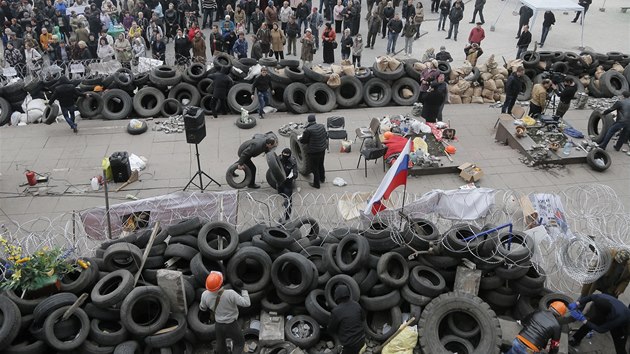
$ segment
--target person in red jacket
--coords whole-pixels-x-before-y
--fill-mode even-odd
[[[471,44],[475,43],[479,45],[481,45],[481,41],[486,38],[485,37],[485,32],[483,28],[482,29],[482,24],[481,22],[477,22],[475,27],[471,29],[468,39],[468,42]]]

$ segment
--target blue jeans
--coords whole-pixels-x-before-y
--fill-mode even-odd
[[[616,132],[623,129],[617,142],[614,147],[616,149],[620,149],[624,143],[628,141],[628,136],[630,132],[630,122],[615,122],[608,130],[605,135],[605,136],[601,142],[599,142],[599,146],[603,149],[606,149],[606,147]]]
[[[307,21],[304,19],[298,18],[297,20],[298,26],[299,32],[298,30],[298,35],[305,33],[305,32],[308,27],[308,21]],[[302,28],[303,26],[303,30]]]
[[[440,14],[438,25],[438,30],[442,29],[443,31],[445,26],[448,14]]]
[[[412,48],[414,40],[414,37],[405,37],[405,53],[408,54],[412,54]]]
[[[521,341],[515,338],[512,344],[512,348],[505,354],[531,354],[531,353],[536,354],[543,353],[541,352],[534,352],[530,350],[532,349],[527,348]]]
[[[315,44],[315,48],[318,49],[319,49],[319,32],[318,28],[314,27],[311,27],[312,35],[314,36]]]
[[[541,39],[540,44],[543,45],[544,45],[545,42],[550,29],[550,26],[543,26],[542,31]]]
[[[448,33],[447,38],[451,38],[452,34],[453,36],[453,38],[456,42],[457,38],[458,30],[459,23],[457,23],[451,22],[450,25]],[[453,33],[454,31],[454,35]]]
[[[395,53],[395,48],[397,39],[399,34],[397,33],[391,32],[389,33],[388,34],[387,53],[387,54],[394,53]]]
[[[258,97],[259,105],[259,115],[264,115],[264,111],[263,110],[265,106],[270,105],[271,102],[271,98],[270,91],[266,91],[262,92],[258,92],[257,97]]]
[[[72,129],[74,129],[78,126],[75,122],[75,112],[76,108],[73,104],[73,106],[63,107],[61,107],[61,110],[64,117],[66,121]]]

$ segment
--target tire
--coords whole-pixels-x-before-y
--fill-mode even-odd
[[[447,335],[439,339],[440,343],[447,353],[475,353],[475,348],[471,342],[464,337],[456,335]],[[450,319],[452,316],[449,316]]]
[[[552,64],[550,69],[557,72],[564,73],[565,74],[569,72],[569,67],[567,63],[563,62],[554,62],[556,63]]]
[[[67,292],[61,292],[48,297],[38,304],[35,308],[33,312],[33,318],[35,322],[41,322],[52,312],[59,308],[72,305],[77,300],[77,296],[75,294]]]
[[[124,342],[128,337],[128,333],[125,327],[118,321],[102,321],[98,319],[92,319],[90,323],[90,331],[89,338],[96,343],[102,346],[116,346],[119,344]]]
[[[0,296],[0,311],[2,315],[2,321],[0,324],[0,349],[4,349],[10,346],[11,344],[17,336],[20,330],[22,319],[18,306],[6,296]]]
[[[312,317],[304,315],[299,315],[293,317],[286,322],[284,330],[286,339],[290,342],[303,349],[308,349],[314,346],[319,341],[320,335],[320,324]],[[292,329],[296,326],[300,326],[301,328],[298,332],[302,334],[305,328],[310,328],[309,334],[305,337],[296,335]]]
[[[338,305],[334,299],[334,290],[337,285],[343,284],[347,286],[350,291],[350,295],[351,299],[355,301],[359,301],[360,297],[360,289],[358,285],[355,280],[351,277],[345,274],[338,274],[330,278],[328,282],[325,287],[325,293],[326,301],[329,307],[332,308],[336,307]]]
[[[366,238],[355,234],[351,234],[343,238],[340,242],[335,253],[335,261],[341,271],[347,274],[352,274],[357,272],[367,264],[370,251],[370,247]]]
[[[238,246],[238,234],[234,226],[225,222],[218,221],[214,222],[209,222],[203,225],[198,235],[198,247],[199,251],[202,255],[211,259],[218,259],[220,260],[227,259],[235,253]],[[228,238],[227,243],[224,243],[223,249],[217,249],[212,246],[213,242],[209,242],[208,236],[218,239],[218,237],[224,238]]]
[[[92,118],[102,113],[104,105],[104,103],[102,95],[97,93],[89,92],[86,97],[80,97],[77,101],[77,107],[80,113],[82,118]]]
[[[614,70],[609,70],[600,77],[600,87],[602,94],[606,97],[612,97],[619,96],[625,91],[629,91],[629,86],[628,82],[622,73],[618,72]]]
[[[199,63],[194,63],[189,67],[187,68],[186,72],[189,78],[197,82],[198,82],[204,78],[205,78],[206,74],[206,65]]]
[[[524,67],[529,68],[533,68],[537,66],[540,60],[540,55],[538,52],[530,51],[526,51],[521,54],[520,58],[521,60],[522,58]]]
[[[283,67],[298,68],[300,64],[300,61],[296,59],[281,59],[278,61],[278,65]]]
[[[211,107],[212,96],[210,95],[206,95],[202,97],[200,101],[199,106],[204,111],[204,115],[208,116],[213,114],[212,105]]]
[[[251,97],[253,94],[253,89],[251,84],[245,83],[238,83],[233,85],[228,92],[227,99],[228,104],[231,109],[236,112],[240,112],[241,108],[243,108],[249,112],[253,112],[258,108],[259,104],[256,98],[252,100]]]
[[[173,98],[180,102],[183,107],[194,106],[198,106],[201,98],[201,95],[195,86],[188,83],[179,83],[170,89],[169,93],[168,98]]]
[[[159,90],[153,87],[143,87],[136,93],[133,99],[133,107],[135,112],[141,117],[153,117],[158,116],[162,108],[165,98],[164,94]]]
[[[367,311],[384,311],[395,306],[399,306],[401,299],[400,290],[394,290],[384,295],[371,297],[364,295],[360,296],[360,304],[363,309]]]
[[[439,334],[440,323],[448,316],[460,312],[468,316],[476,321],[480,330],[480,336],[478,344],[471,353],[499,353],[501,342],[501,331],[499,322],[494,312],[491,308],[478,297],[467,293],[459,292],[452,292],[441,295],[430,302],[424,309],[418,322],[419,342],[422,352],[439,354],[452,352],[445,348],[440,339]]]
[[[10,120],[11,112],[13,112],[11,108],[11,104],[5,98],[1,97],[0,98],[0,126],[6,125]],[[45,115],[45,117],[47,117],[45,121],[46,124],[53,124],[51,123],[54,122],[54,119],[50,122],[49,115]],[[58,111],[58,105],[53,105],[56,106]],[[54,118],[58,115],[57,113]]]
[[[133,135],[139,135],[144,133],[148,130],[148,126],[146,122],[147,121],[141,121],[141,124],[139,128],[136,128],[131,126],[131,122],[129,123],[128,124],[126,129],[128,134]]]
[[[284,70],[286,76],[290,81],[286,83],[289,84],[293,82],[303,82],[305,78],[304,70],[300,68],[296,66],[297,67],[285,67]]]
[[[499,234],[497,248],[498,255],[502,256],[508,262],[515,264],[520,264],[530,259],[534,252],[535,243],[533,239],[525,233],[517,231],[510,233],[507,232]],[[505,244],[509,242],[511,237],[511,246],[509,250]],[[515,249],[513,247],[515,243],[521,246]]]
[[[296,240],[289,232],[281,228],[275,227],[267,227],[263,232],[261,236],[262,240],[264,241],[272,247],[279,249],[283,249],[288,247],[292,245]]]
[[[166,249],[164,254],[164,258],[168,259],[169,258],[178,257],[183,260],[190,262],[199,252],[198,250],[192,247],[182,244],[169,244]]]
[[[428,250],[431,246],[431,242],[437,241],[440,237],[440,235],[437,226],[429,220],[421,218],[411,218],[409,223],[405,224],[404,237],[406,241],[407,239],[411,246],[418,250]]]
[[[168,320],[170,309],[170,303],[164,291],[159,286],[141,286],[133,289],[127,296],[122,303],[121,308],[121,322],[126,329],[134,336],[148,336],[163,328]],[[144,319],[140,317],[142,310],[149,310],[158,310],[157,314],[147,314],[152,317]],[[136,306],[140,307],[137,310]]]
[[[381,71],[378,67],[377,62],[375,61],[372,67],[372,72],[374,76],[383,80],[390,81],[394,81],[400,78],[405,74],[404,65],[403,63],[400,64],[396,70],[387,72]]]
[[[609,114],[604,116],[600,111],[593,111],[590,116],[587,125],[588,133],[591,138],[596,142],[601,142],[605,136],[607,132],[614,122],[613,117]],[[601,128],[599,127],[601,122]]]
[[[325,326],[329,323],[331,313],[326,303],[325,296],[325,291],[322,289],[316,289],[311,291],[305,300],[305,306],[308,313],[311,316],[319,323]]]
[[[411,290],[418,294],[429,297],[436,297],[447,290],[445,279],[441,274],[434,269],[424,266],[416,266],[410,271],[409,285]]]
[[[235,181],[235,177],[233,175],[238,169],[238,164],[236,163],[229,167],[227,171],[225,176],[227,184],[231,187],[235,189],[240,189],[245,188],[251,184],[252,178],[254,178],[251,171],[247,165],[244,165],[244,179],[240,182]]]
[[[278,184],[283,184],[286,180],[286,174],[279,156],[273,150],[265,154],[269,170],[272,173],[274,181]]]
[[[306,78],[307,78],[315,82],[318,82],[325,83],[328,81],[329,77],[328,75],[323,75],[318,73],[314,71],[308,66],[303,66],[302,68],[304,72]]]
[[[361,81],[363,83],[367,82],[369,79],[373,78],[372,70],[370,68],[366,67],[361,67],[356,69],[355,72],[355,77]]]
[[[184,314],[174,313],[168,319],[165,325],[165,328],[175,326],[175,328],[163,333],[155,334],[150,335],[144,338],[144,341],[148,347],[157,348],[165,348],[174,345],[179,341],[183,339],[186,333],[187,327],[187,322]]]
[[[363,97],[363,85],[359,79],[355,77],[351,76],[341,76],[341,82],[340,86],[335,89],[336,98],[336,102],[340,107],[345,108],[352,108],[360,103]]]
[[[43,325],[45,340],[48,345],[58,351],[68,351],[73,350],[81,346],[86,339],[87,339],[90,328],[90,321],[86,313],[80,308],[75,309],[70,318],[76,318],[79,322],[79,329],[71,340],[63,340],[56,337],[55,330],[55,325],[70,307],[71,306],[65,306],[60,308],[59,308],[48,315]]]
[[[624,70],[623,74],[626,79],[627,82],[630,83],[630,64],[627,64]]]
[[[90,297],[93,304],[98,307],[105,309],[121,303],[132,290],[134,278],[133,274],[127,270],[118,270],[108,274],[99,280],[92,290]]]
[[[609,154],[604,150],[600,148],[596,148],[589,151],[586,157],[587,163],[594,171],[602,172],[606,170],[611,166],[612,160]],[[603,166],[597,161],[599,160],[603,160]]]
[[[66,292],[75,294],[80,294],[89,288],[98,281],[99,275],[99,270],[97,264],[93,260],[87,259],[85,260],[90,261],[90,266],[86,269],[82,269],[79,271],[74,271],[66,274],[61,280],[60,289],[62,292]],[[79,273],[79,275],[75,277],[71,277],[76,273]]]
[[[419,82],[421,79],[421,73],[415,70],[414,65],[415,62],[409,61],[404,64],[406,76],[410,78]]]
[[[511,308],[516,304],[518,295],[512,288],[502,287],[497,288],[489,291],[485,291],[479,295],[489,304],[494,307],[502,309],[507,309]]]
[[[161,65],[153,69],[152,72],[156,77],[163,78],[172,78],[172,77],[176,76],[176,72],[174,68],[170,66],[165,65]]]
[[[126,91],[119,89],[106,90],[102,96],[103,100],[103,105],[102,114],[105,119],[112,120],[118,120],[126,118],[131,114],[133,107],[132,99]]]
[[[88,303],[84,308],[84,310],[90,318],[94,319],[98,319],[103,321],[114,322],[118,322],[120,319],[120,313],[118,309],[110,308],[102,308],[98,307],[92,303]]]
[[[118,243],[110,246],[106,249],[103,258],[105,267],[104,270],[112,272],[121,269],[129,270],[130,272],[134,272],[138,270],[142,260],[142,253],[137,245],[126,243]]]
[[[438,65],[437,70],[446,77],[448,78],[452,70],[451,67],[450,63],[447,61],[438,61]],[[419,81],[415,81],[416,83]]]
[[[366,336],[378,342],[383,342],[387,340],[391,336],[392,336],[402,323],[402,315],[400,307],[396,306],[389,309],[389,310],[372,313],[368,313],[365,320],[364,325]],[[373,328],[372,325],[373,325],[372,321],[376,316],[381,315],[386,313],[388,317],[385,323],[387,323],[392,327],[387,331],[383,333],[382,328]],[[382,321],[380,321],[379,325],[382,325]],[[433,352],[424,352],[427,353],[435,353]]]
[[[53,105],[47,105],[43,113],[44,121],[45,125],[50,125],[56,121],[56,119],[60,112],[60,108],[59,107],[56,103],[51,104]],[[2,108],[3,102],[1,101],[5,99],[0,98],[0,114],[5,111],[3,107]],[[8,113],[9,111],[7,110],[7,117],[11,118],[10,117]],[[10,110],[10,104],[7,102],[9,108]],[[0,116],[0,122],[2,121]]]
[[[454,257],[463,257],[470,254],[475,254],[479,243],[479,238],[474,238],[468,241],[466,240],[481,232],[479,229],[473,225],[465,224],[458,224],[451,227],[444,235],[442,240],[443,252],[446,255]]]
[[[401,254],[393,252],[387,252],[380,257],[377,266],[377,274],[380,281],[387,286],[397,289],[403,287],[408,281],[410,272],[407,261]]]
[[[36,354],[45,353],[48,349],[46,344],[41,340],[33,339],[26,342],[22,342],[18,344],[9,346],[2,352],[5,354]]]
[[[180,115],[182,114],[183,107],[179,101],[175,99],[174,99],[169,98],[164,100],[163,104],[160,111],[162,117],[168,117]]]
[[[311,162],[307,155],[306,148],[305,144],[299,142],[297,137],[297,133],[293,132],[290,137],[290,147],[292,151],[292,155],[296,158],[299,173],[303,175],[309,175],[312,171]]]
[[[287,111],[297,114],[304,114],[308,112],[309,108],[306,98],[307,86],[300,82],[293,82],[285,87],[283,94],[283,98],[286,105]]]
[[[505,280],[498,276],[493,272],[492,273],[488,273],[482,276],[480,280],[480,285],[479,289],[482,290],[493,290],[505,285]]]
[[[231,282],[237,279],[243,280],[243,289],[253,293],[263,290],[268,287],[271,279],[271,274],[270,270],[272,265],[272,261],[268,254],[260,249],[255,247],[243,247],[238,250],[230,260],[227,265],[227,277]]]
[[[182,81],[182,74],[178,72],[175,72],[174,76],[166,78],[162,78],[156,75],[154,69],[149,75],[149,81],[154,85],[165,88],[174,86],[178,84]]]
[[[575,300],[571,297],[565,294],[559,293],[550,293],[545,295],[540,299],[538,309],[541,310],[547,310],[550,304],[555,301],[560,301],[567,305],[574,302]]]
[[[518,96],[517,95],[517,100],[522,101],[527,101],[531,99],[533,84],[532,80],[527,76],[523,74],[522,79],[522,85],[521,90]]]
[[[134,77],[132,72],[128,69],[121,68],[117,72],[112,75],[114,79],[114,85],[118,88],[122,89],[126,91],[133,90],[133,85]]]
[[[420,86],[417,80],[407,77],[402,77],[394,82],[392,89],[392,99],[397,105],[404,106],[408,106],[412,105],[417,101],[420,94]],[[414,94],[408,98],[404,98],[402,95],[402,89],[408,89]]]
[[[204,78],[197,83],[197,88],[201,94],[201,95],[206,96],[212,95],[213,91],[213,80],[209,78]]]
[[[166,230],[169,235],[174,236],[190,234],[196,234],[200,230],[203,225],[199,217],[190,217],[178,221],[178,222],[169,226]]]
[[[430,265],[438,269],[447,269],[455,267],[461,263],[461,259],[453,257],[447,256],[425,256],[424,259]]]
[[[273,261],[271,269],[271,279],[278,292],[290,296],[302,296],[311,290],[310,287],[313,281],[315,266],[305,257],[300,254],[294,253],[286,253],[281,255]],[[291,269],[293,273],[299,273],[299,280],[293,279],[288,278],[284,268]]]
[[[213,64],[217,71],[221,71],[226,72],[230,70],[232,66],[232,62],[231,57],[229,54],[225,53],[218,53],[214,56],[213,60]]]
[[[306,100],[307,104],[311,111],[319,113],[324,113],[329,112],[333,110],[336,104],[335,93],[329,86],[323,83],[314,83],[307,88],[306,95]]]
[[[270,97],[270,105],[275,108],[280,112],[287,112],[287,107],[284,101],[284,91],[287,85],[288,84],[284,84],[272,82],[271,86],[272,90]]]
[[[195,302],[189,307],[187,315],[187,319],[188,327],[200,338],[214,338],[215,330],[215,324],[213,320],[211,324],[210,317],[208,311],[200,311],[199,302]]]
[[[385,81],[379,78],[373,78],[364,84],[363,93],[363,99],[368,107],[383,107],[387,105],[391,100],[392,96],[392,89],[390,85]]]
[[[402,299],[410,304],[423,307],[427,305],[432,299],[432,297],[426,296],[419,294],[414,291],[407,285],[406,285],[401,288],[400,292]]]
[[[598,80],[599,84],[596,84],[596,78],[593,76],[590,81],[588,86],[589,94],[594,97],[596,98],[600,98],[604,97],[604,96],[601,90],[601,84]]]

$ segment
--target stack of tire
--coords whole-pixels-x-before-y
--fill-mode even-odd
[[[207,313],[198,309],[207,274],[213,270],[224,272],[226,284],[241,279],[251,298],[251,307],[239,309],[246,339],[252,343],[258,341],[258,330],[249,328],[249,320],[258,319],[261,309],[288,317],[285,323],[285,342],[259,349],[261,353],[277,353],[282,349],[302,348],[310,353],[331,353],[330,343],[336,343],[336,334],[326,333],[325,328],[335,305],[334,290],[341,283],[349,288],[352,299],[357,300],[365,312],[365,331],[372,343],[383,343],[394,333],[407,315],[416,319],[419,329],[419,345],[424,353],[455,352],[499,353],[501,346],[501,332],[496,314],[520,318],[556,299],[571,302],[567,296],[544,289],[545,275],[531,262],[532,240],[520,232],[510,234],[493,232],[474,240],[469,238],[490,226],[481,229],[465,224],[454,226],[443,234],[427,219],[411,219],[402,232],[382,223],[374,223],[365,229],[338,228],[328,231],[320,227],[315,219],[303,218],[278,226],[258,224],[238,233],[233,225],[217,221],[207,222],[191,217],[158,231],[141,274],[140,280],[134,287],[134,276],[149,242],[151,230],[143,231],[112,241],[103,242],[89,261],[90,267],[63,277],[59,293],[45,297],[27,292],[23,298],[11,290],[0,296],[0,350],[4,353],[41,353],[49,351],[92,353],[127,353],[160,351],[189,352],[196,346],[208,346],[214,339],[214,326]],[[165,293],[157,284],[158,269],[176,270],[182,272],[188,313],[182,314],[174,311]],[[474,262],[483,273],[479,297],[454,288],[456,268],[466,258]],[[91,295],[67,320],[60,319],[82,292]],[[412,249],[432,252],[408,260]]]

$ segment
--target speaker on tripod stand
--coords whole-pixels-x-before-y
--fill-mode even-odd
[[[198,144],[202,142],[206,135],[205,117],[201,108],[192,106],[185,108],[183,113],[186,138],[186,142],[189,144],[195,144],[195,150],[198,169],[186,185],[183,190],[186,190],[191,184],[199,188],[203,192],[211,183],[215,183],[220,187],[221,185],[215,180],[201,169]],[[205,176],[211,180],[205,185],[204,185],[202,176]],[[199,179],[199,184],[197,184],[193,181],[198,177]]]

